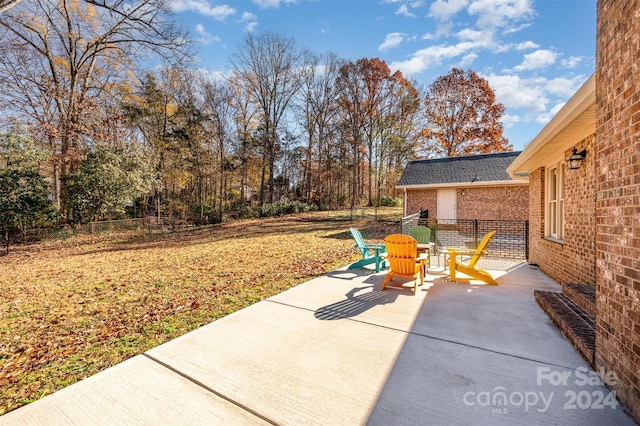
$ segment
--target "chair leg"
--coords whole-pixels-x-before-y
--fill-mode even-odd
[[[388,283],[392,278],[393,273],[392,275],[391,270],[385,277],[385,278],[382,285],[381,290],[385,290],[386,287]]]

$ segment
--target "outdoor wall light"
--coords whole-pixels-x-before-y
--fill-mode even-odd
[[[584,148],[582,151],[578,152],[576,148],[574,146],[572,153],[568,159],[567,158],[568,168],[572,170],[578,169],[580,168],[583,161],[586,156],[587,151]]]

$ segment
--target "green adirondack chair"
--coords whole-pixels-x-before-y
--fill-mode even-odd
[[[422,244],[428,244],[430,241],[431,230],[427,227],[422,225],[417,225],[409,230],[409,235],[416,239],[417,243]]]
[[[349,265],[348,269],[355,269],[363,267],[370,264],[375,263],[375,271],[380,273],[380,269],[386,267],[386,260],[380,255],[385,252],[385,248],[384,244],[366,244],[359,230],[355,228],[350,228],[350,231],[356,243],[355,247],[361,251],[363,258]]]
[[[419,244],[429,244],[431,237],[431,231],[428,227],[421,225],[417,225],[409,230],[409,236],[413,237],[417,242]],[[428,250],[423,251],[427,254],[427,264],[429,268],[431,265],[430,250],[426,249]]]

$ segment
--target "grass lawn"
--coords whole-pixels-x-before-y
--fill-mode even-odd
[[[359,258],[348,229],[352,226],[359,228],[367,241],[381,241],[384,236],[399,231],[400,209],[386,209],[377,222],[370,216],[362,216],[362,210],[352,221],[347,213],[310,213],[281,218],[243,221],[161,235],[121,234],[75,237],[14,248],[10,255],[0,257],[0,415],[87,377],[185,333],[312,278],[343,266]]]

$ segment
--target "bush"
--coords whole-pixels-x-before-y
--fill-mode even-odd
[[[381,196],[379,205],[381,206],[388,207],[397,207],[402,205],[402,199],[396,198],[386,197],[382,197]],[[373,205],[376,206],[378,205],[377,199],[373,199]]]
[[[313,211],[317,210],[317,206],[313,204],[309,204],[293,200],[295,201],[283,201],[271,204],[263,204],[260,210],[260,217],[271,217]]]

